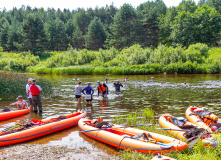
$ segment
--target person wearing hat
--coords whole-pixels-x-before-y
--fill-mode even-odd
[[[101,93],[102,97],[106,98],[108,93],[108,86],[104,83],[99,82],[101,81],[97,81],[98,86],[97,86],[96,90],[98,90],[98,97]]]
[[[117,80],[115,81],[117,82],[113,83],[113,87],[115,87],[115,91],[118,92],[120,92],[120,87],[124,87],[123,86],[120,82],[121,81]]]
[[[42,90],[40,86],[38,85],[36,85],[36,81],[34,78],[32,81],[32,86],[31,84],[30,89],[32,97],[33,104],[34,108],[34,112],[38,112],[37,107],[38,105],[39,112],[42,112],[42,103],[40,93]]]
[[[28,80],[28,84],[26,86],[26,92],[29,102],[30,106],[30,110],[34,109],[33,108],[32,96],[31,93],[30,88],[32,84],[32,78],[29,78]]]
[[[17,109],[20,109],[18,110],[23,109],[24,109],[28,108],[28,104],[24,99],[23,101],[22,96],[19,96],[17,97],[18,101],[11,104],[10,105],[10,106],[17,105]]]

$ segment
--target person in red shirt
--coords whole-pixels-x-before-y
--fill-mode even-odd
[[[40,86],[38,85],[36,85],[36,81],[34,78],[32,81],[32,84],[30,88],[31,93],[32,97],[33,104],[34,108],[34,112],[38,112],[37,107],[38,105],[39,112],[42,112],[42,103],[40,93],[42,90]]]

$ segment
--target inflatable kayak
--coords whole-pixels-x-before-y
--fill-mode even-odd
[[[205,145],[209,145],[215,147],[217,144],[218,143],[216,139],[212,138],[212,135],[209,133],[207,131],[206,133],[204,128],[201,128],[194,124],[189,122],[186,118],[180,117],[175,117],[169,114],[163,114],[159,119],[159,126],[168,132],[176,138],[180,140],[182,140],[190,144],[191,148],[192,147],[191,142],[193,143],[198,139],[202,141]],[[195,143],[197,143],[196,141]]]
[[[180,151],[185,149],[189,146],[184,142],[170,137],[155,133],[132,128],[128,127],[126,128],[122,126],[118,125],[111,125],[104,121],[97,122],[97,123],[87,119],[82,118],[79,122],[78,125],[82,133],[94,139],[102,142],[117,148],[125,150],[131,150],[135,151],[149,154],[166,153],[173,151]],[[104,129],[99,129],[103,127],[107,127]]]
[[[191,122],[202,128],[203,128],[209,132],[220,131],[221,129],[221,122],[220,118],[211,112],[204,108],[194,107],[196,106],[191,106],[188,108],[187,109],[185,114],[187,119]]]
[[[15,144],[23,142],[37,138],[46,135],[65,129],[74,126],[78,124],[79,119],[86,116],[86,111],[81,111],[75,113],[57,117],[58,118],[53,118],[41,120],[32,120],[31,123],[22,125],[18,127],[14,127],[10,128],[7,132],[7,130],[0,132],[0,146],[3,146]]]
[[[0,112],[0,121],[1,121],[13,118],[24,115],[28,113],[29,113],[30,109],[31,108],[27,108],[27,109],[16,110],[12,110],[8,109],[7,111],[6,108],[4,112],[4,110]]]

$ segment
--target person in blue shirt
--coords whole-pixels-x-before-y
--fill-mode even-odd
[[[82,91],[82,92],[85,96],[85,98],[87,102],[87,104],[92,104],[92,101],[93,97],[92,96],[94,92],[93,87],[92,89],[91,84],[92,83],[88,82],[88,86],[85,87]],[[85,92],[86,90],[86,94]]]

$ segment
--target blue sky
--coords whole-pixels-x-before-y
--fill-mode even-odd
[[[91,7],[94,8],[97,6],[99,7],[106,6],[106,4],[110,5],[113,2],[116,7],[120,8],[124,3],[128,3],[135,7],[136,7],[140,4],[146,2],[147,0],[102,0],[0,0],[0,5],[1,11],[4,7],[8,10],[10,10],[14,7],[20,8],[23,5],[27,6],[28,5],[32,7],[32,8],[36,7],[38,8],[43,7],[44,9],[51,8],[56,8],[54,9],[60,8],[62,11],[64,8],[72,10],[79,8],[84,8],[86,9]],[[164,2],[167,6],[168,7],[172,6],[176,6],[183,0],[164,0]],[[197,4],[199,0],[195,0],[195,1]]]

